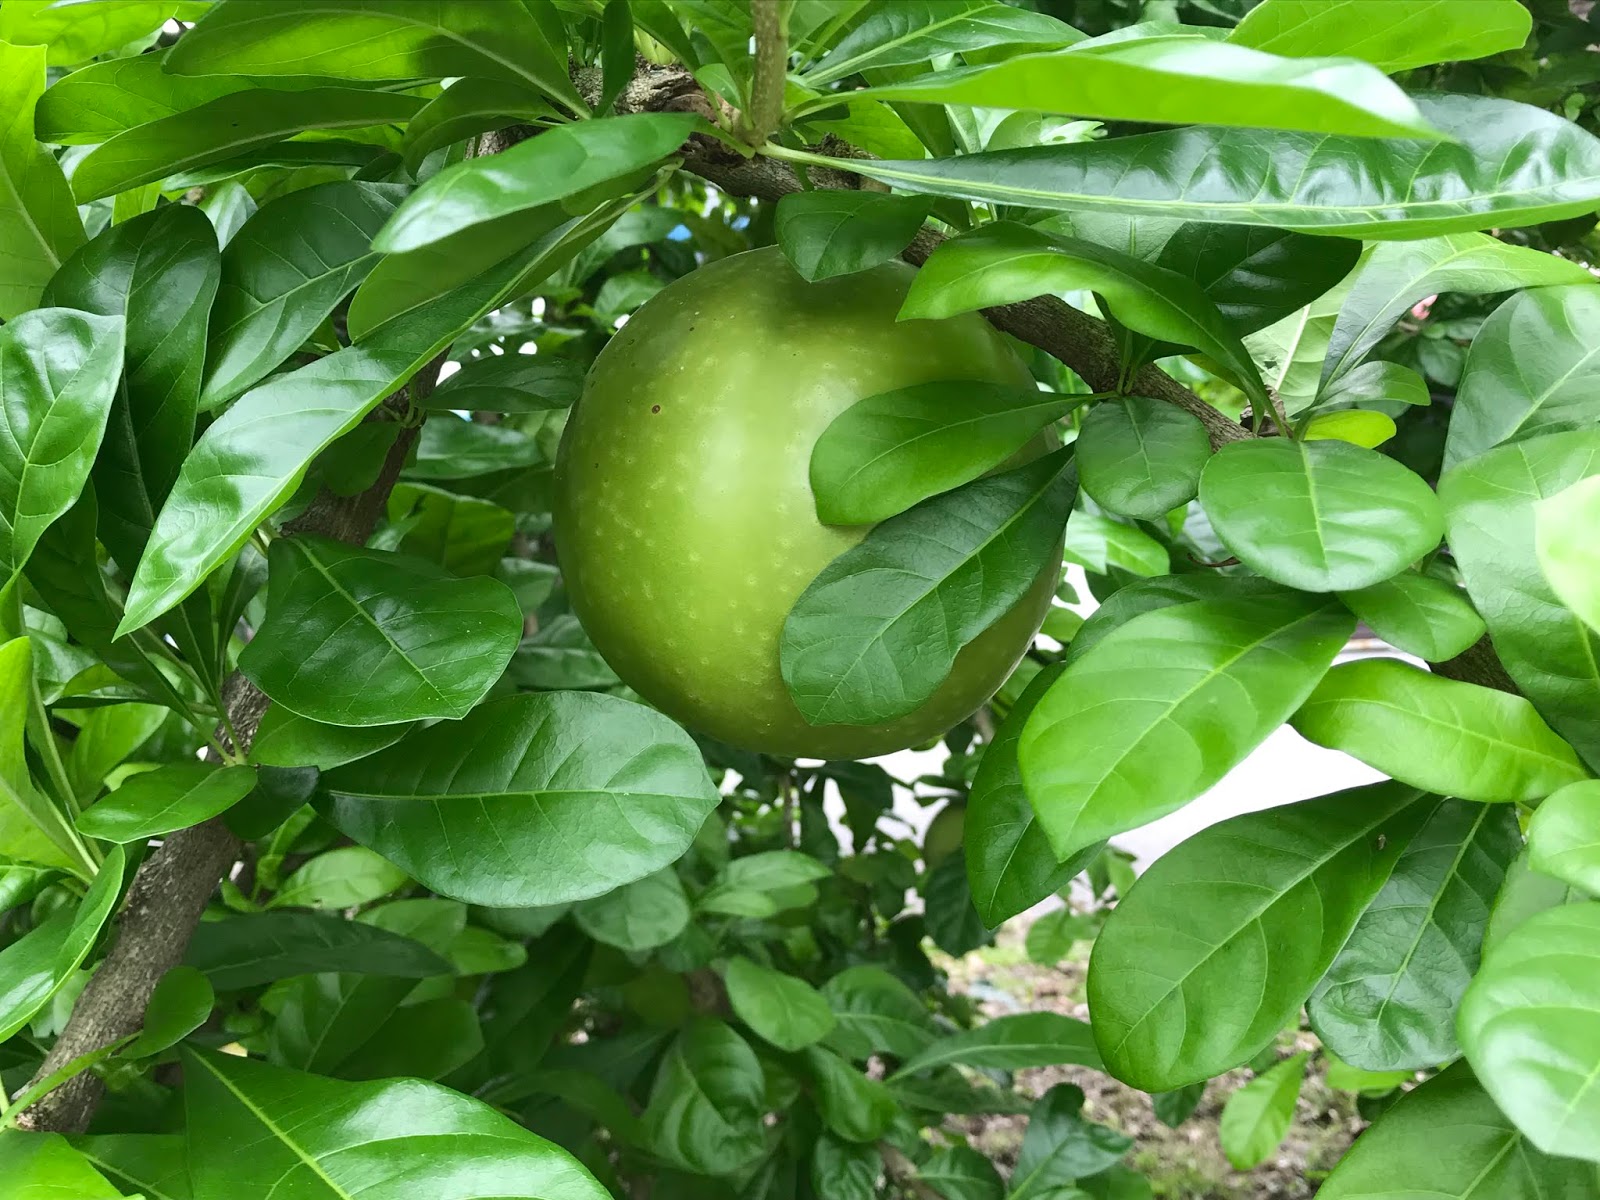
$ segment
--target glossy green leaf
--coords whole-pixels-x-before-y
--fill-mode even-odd
[[[79,816],[77,826],[85,835],[120,843],[138,842],[193,825],[226,811],[256,787],[256,771],[249,767],[218,767],[212,764],[170,764],[159,769],[134,775]]]
[[[1485,1088],[1531,1143],[1546,1153],[1600,1161],[1600,1148],[1592,1135],[1600,1119],[1600,1004],[1591,985],[1600,962],[1600,901],[1562,906],[1533,916],[1515,928],[1486,954],[1483,965],[1462,1001],[1458,1026],[1463,1049]]]
[[[25,1133],[10,1127],[0,1131],[0,1162],[5,1168],[7,1189],[19,1200],[119,1200],[123,1194],[113,1187],[95,1167],[59,1133],[42,1131]]]
[[[1384,783],[1225,820],[1190,838],[1154,862],[1112,912],[1095,943],[1087,980],[1096,1042],[1112,1074],[1143,1091],[1164,1091],[1200,1081],[1245,1062],[1268,1046],[1297,1013],[1384,882],[1398,856],[1431,809],[1413,788]]]
[[[238,395],[280,365],[303,344],[345,295],[363,279],[380,257],[370,249],[371,239],[403,198],[406,190],[396,185],[341,180],[292,192],[260,208],[229,242],[222,259],[222,280],[209,330],[203,401],[210,408]]]
[[[457,495],[430,485],[401,482],[391,493],[387,508],[390,522],[406,530],[398,548],[406,553],[426,558],[461,576],[489,574],[497,568],[515,532],[515,514],[497,504],[477,497]]]
[[[194,967],[179,965],[168,970],[157,983],[145,1011],[142,1030],[138,1036],[122,1053],[129,1058],[147,1057],[170,1048],[204,1024],[210,1018],[215,1002],[215,995],[210,981]]]
[[[1225,447],[1207,463],[1200,482],[1200,500],[1216,534],[1234,555],[1261,575],[1300,590],[1318,592],[1357,590],[1387,579],[1435,548],[1444,533],[1443,517],[1438,500],[1423,479],[1393,459],[1340,440],[1306,442],[1278,438],[1241,441]]]
[[[1536,802],[1562,786],[1589,778],[1572,749],[1545,724],[1531,703],[1521,696],[1428,673],[1394,658],[1372,658],[1340,665],[1330,670],[1292,719],[1293,728],[1314,743],[1347,753],[1390,776],[1424,790],[1485,802],[1506,801]]]
[[[1344,299],[1353,284],[1356,272],[1352,271],[1333,287],[1308,305],[1266,328],[1244,337],[1245,344],[1260,367],[1267,386],[1277,394],[1288,415],[1297,416],[1313,406],[1318,400],[1322,366],[1331,334]]]
[[[1432,398],[1427,382],[1416,372],[1399,364],[1383,361],[1363,363],[1341,375],[1317,395],[1318,408],[1336,408],[1347,405],[1357,406],[1382,404],[1424,406],[1431,404]],[[1291,415],[1300,411],[1307,405],[1303,402],[1286,406]],[[1334,417],[1343,415],[1340,411],[1324,414]],[[1383,414],[1362,412],[1363,416],[1377,416]]]
[[[1145,520],[1157,520],[1196,497],[1201,473],[1212,451],[1205,427],[1196,416],[1171,404],[1143,396],[1130,396],[1099,404],[1085,417],[1074,450],[1084,492],[1107,510]]]
[[[1600,471],[1600,430],[1554,434],[1497,448],[1442,474],[1439,493],[1446,511],[1449,544],[1473,602],[1487,624],[1499,656],[1514,681],[1545,718],[1592,764],[1600,765],[1600,637],[1558,599],[1540,569],[1535,549],[1537,503]]]
[[[1180,808],[1215,784],[1302,704],[1352,631],[1354,622],[1336,605],[1293,593],[1271,592],[1255,596],[1199,601],[1142,613],[1114,629],[1073,662],[1039,702],[1022,733],[1018,754],[1023,781],[1042,828],[1058,855],[1067,855]]]
[[[1082,403],[1082,398],[975,381],[945,381],[918,385],[861,399],[830,422],[811,452],[810,480],[819,520],[829,524],[870,524],[906,511],[918,502],[966,484],[1006,462],[1046,427]]]
[[[648,113],[559,126],[493,156],[464,162],[441,171],[410,195],[372,242],[375,249],[390,253],[417,250],[471,227],[549,204],[645,172],[674,151],[700,125],[700,117],[681,113]]]
[[[766,1108],[761,1065],[747,1043],[725,1023],[702,1018],[685,1027],[669,1048],[658,1072],[643,1121],[652,1149],[669,1161],[703,1174],[722,1174],[748,1165],[764,1151],[766,1142],[762,1121]]]
[[[1522,843],[1511,807],[1442,799],[1399,857],[1387,882],[1363,915],[1307,1005],[1312,1025],[1322,1042],[1348,1064],[1370,1071],[1421,1070],[1458,1056],[1454,1014],[1476,969],[1491,906]]]
[[[1529,864],[1531,856],[1526,849],[1512,864],[1491,910],[1482,948],[1486,953],[1502,941],[1512,930],[1534,915],[1562,905],[1582,902],[1590,898],[1588,893],[1568,883],[1534,870]]]
[[[1098,855],[1101,845],[1095,842],[1060,863],[1039,826],[1023,786],[1017,751],[1025,725],[1042,697],[1058,679],[1063,668],[1055,666],[1045,668],[1029,683],[985,750],[970,791],[963,828],[967,874],[974,906],[985,925],[993,929],[1063,888]]]
[[[84,242],[84,230],[62,170],[54,156],[36,142],[29,115],[45,90],[45,47],[34,45],[12,45],[0,39],[0,111],[8,114],[4,129],[0,129],[0,242],[5,248],[4,264],[0,268],[0,319],[10,320],[37,304],[43,287],[60,265]]]
[[[507,470],[524,469],[540,463],[544,457],[537,442],[527,434],[506,426],[481,424],[442,413],[425,423],[418,445],[415,460],[407,468],[408,477],[432,480],[457,480]]]
[[[71,1140],[74,1147],[100,1171],[127,1191],[151,1200],[191,1200],[183,1136],[179,1134],[99,1134],[73,1136]]]
[[[943,55],[1018,45],[1038,47],[1065,46],[1081,40],[1083,35],[1068,25],[1046,15],[987,0],[900,0],[893,4],[874,6],[804,77],[808,85],[817,86],[868,70],[921,63]]]
[[[1076,289],[1089,289],[1103,298],[1120,323],[1155,340],[1196,347],[1230,370],[1246,392],[1264,404],[1266,398],[1254,367],[1239,338],[1215,304],[1194,280],[1093,242],[1057,236],[1010,222],[998,222],[942,244],[919,271],[900,314],[901,319],[937,318]]]
[[[1010,1070],[1058,1064],[1074,1064],[1098,1068],[1101,1064],[1088,1023],[1055,1013],[1041,1012],[996,1017],[972,1029],[943,1037],[904,1062],[896,1074],[900,1078],[953,1063],[976,1068]]]
[[[225,1054],[185,1054],[185,1100],[193,1200],[237,1200],[240,1177],[284,1200],[319,1200],[362,1193],[371,1200],[399,1200],[423,1192],[472,1200],[521,1195],[561,1200],[605,1200],[609,1195],[573,1157],[480,1102],[431,1083],[403,1079],[369,1083],[334,1081]],[[208,1153],[205,1147],[233,1146],[232,1154]]]
[[[931,202],[918,197],[896,196],[876,192],[824,189],[789,194],[780,200],[776,211],[774,231],[784,254],[803,278],[814,281],[862,271],[895,258],[911,242],[929,215]]]
[[[990,152],[924,161],[851,161],[851,170],[908,192],[944,195],[981,202],[1254,225],[1343,236],[1406,239],[1479,229],[1519,227],[1587,213],[1600,201],[1600,140],[1550,113],[1510,101],[1472,96],[1438,95],[1417,98],[1422,116],[1453,142],[1414,139],[1370,140],[1328,135],[1201,127],[1075,144]]]
[[[593,644],[579,622],[570,614],[563,614],[539,626],[535,633],[524,639],[517,649],[507,675],[522,689],[554,690],[569,689],[602,690],[616,686],[620,681]]]
[[[341,910],[371,903],[409,883],[406,873],[373,852],[361,846],[344,846],[313,857],[296,869],[282,885],[271,903],[276,907],[303,907]]]
[[[474,135],[501,129],[518,123],[557,117],[556,110],[525,87],[501,80],[481,78],[465,78],[457,80],[432,100],[407,123],[402,149],[407,166],[415,173],[427,156],[435,150]]]
[[[418,731],[389,749],[326,774],[327,815],[341,830],[379,852],[440,894],[497,907],[555,904],[595,896],[660,869],[683,853],[718,800],[696,746],[681,729],[651,709],[597,693],[561,692],[524,695],[480,706],[463,721]]]
[[[1326,1200],[1409,1200],[1420,1195],[1441,1200],[1500,1200],[1504,1197],[1538,1197],[1550,1200],[1583,1200],[1594,1193],[1593,1167],[1574,1160],[1548,1157],[1529,1143],[1479,1084],[1466,1063],[1459,1063],[1406,1094],[1355,1142],[1317,1193]]]
[[[733,957],[723,971],[733,1012],[763,1039],[783,1050],[797,1051],[826,1037],[835,1027],[836,1019],[826,999],[802,979],[758,964],[745,957]]]
[[[405,1075],[438,1080],[466,1065],[481,1053],[484,1044],[478,1013],[471,1002],[448,994],[401,1007],[392,1012],[369,1040],[339,1067],[340,1077],[355,1080],[376,1080]]]
[[[1486,625],[1461,589],[1436,577],[1406,570],[1387,580],[1356,591],[1340,593],[1340,600],[1380,637],[1398,649],[1431,662],[1443,662],[1463,652],[1483,635]]]
[[[383,725],[429,718],[460,718],[472,710],[501,676],[522,635],[522,615],[509,588],[490,578],[457,579],[422,559],[387,552],[358,549],[322,537],[303,535],[275,540],[270,554],[271,584],[266,620],[239,656],[239,669],[277,704],[316,721],[338,725]]]
[[[1390,73],[1420,66],[1472,59],[1521,48],[1531,28],[1530,12],[1515,0],[1387,0],[1378,6],[1355,0],[1263,0],[1229,35],[1230,42],[1288,56],[1337,54],[1362,59]]]
[[[1597,553],[1594,531],[1600,524],[1600,482],[1590,477],[1537,504],[1535,512],[1535,535],[1538,560],[1545,579],[1560,600],[1592,629],[1600,630],[1600,557]]]
[[[1392,439],[1398,430],[1394,420],[1385,413],[1355,409],[1315,414],[1300,432],[1303,441],[1336,440],[1367,449],[1373,449]]]
[[[1261,1164],[1275,1152],[1290,1127],[1310,1056],[1308,1052],[1301,1052],[1279,1062],[1232,1093],[1224,1106],[1219,1125],[1219,1139],[1229,1161],[1236,1170],[1249,1170]]]
[[[883,1083],[871,1078],[839,1056],[823,1048],[812,1046],[803,1050],[804,1062],[814,1086],[813,1096],[824,1125],[836,1135],[850,1142],[869,1143],[878,1140],[889,1130],[899,1112],[899,1106]]]
[[[448,962],[419,942],[361,922],[306,912],[274,912],[231,917],[198,925],[185,961],[204,972],[220,992],[241,989],[299,975],[335,971],[418,979],[451,972]]]
[[[874,528],[860,544],[836,558],[804,591],[786,618],[780,648],[782,676],[801,713],[813,724],[873,724],[910,713],[924,703],[946,679],[960,650],[1023,599],[1044,571],[1055,576],[1060,535],[1077,489],[1067,450],[932,498]]]
[[[79,797],[86,800],[98,794],[104,781],[108,779],[113,769],[131,758],[152,738],[167,718],[167,714],[160,706],[138,703],[117,703],[96,708],[84,719],[67,761],[67,773]]]
[[[887,1054],[899,1058],[911,1058],[926,1049],[937,1037],[930,1015],[923,1001],[896,977],[877,965],[861,965],[845,969],[829,980],[820,990],[833,1009],[837,1024],[827,1043],[853,1059],[865,1059],[874,1054]]]
[[[188,77],[173,75],[163,69],[163,54],[147,53],[95,62],[74,70],[50,86],[35,106],[35,128],[40,140],[57,144],[99,144],[133,128],[198,107],[217,98],[255,86],[253,80],[224,76]]]
[[[251,746],[251,761],[262,765],[281,767],[313,767],[326,770],[363,757],[394,744],[412,728],[409,724],[360,727],[328,725],[314,721],[274,705],[265,713]]]
[[[1068,525],[1064,547],[1065,561],[1083,566],[1090,572],[1102,574],[1113,568],[1146,578],[1164,575],[1172,568],[1168,547],[1131,523],[1079,509],[1073,513]]]
[[[583,902],[573,909],[573,919],[580,929],[599,942],[633,952],[650,950],[664,945],[683,933],[690,920],[690,908],[682,885],[675,872],[667,868]]]
[[[1529,864],[1534,870],[1600,896],[1600,782],[1589,781],[1565,786],[1546,798],[1535,810],[1527,829]]]
[[[14,715],[0,726],[0,857],[65,869],[76,869],[86,861],[61,811],[33,786],[25,754],[24,727],[33,684],[32,639],[20,637],[0,643],[0,711]]]
[[[1057,1084],[1036,1102],[1032,1109],[1007,1194],[1009,1200],[1046,1200],[1061,1196],[1061,1189],[1087,1176],[1095,1175],[1114,1165],[1133,1146],[1133,1140],[1104,1126],[1086,1121],[1081,1112],[1085,1098],[1083,1090],[1073,1084]]]
[[[584,373],[583,364],[573,360],[518,354],[487,356],[464,364],[445,378],[422,401],[422,406],[433,411],[492,411],[512,414],[529,413],[570,407],[580,395]]]

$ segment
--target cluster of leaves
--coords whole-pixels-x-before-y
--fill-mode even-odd
[[[1600,782],[1599,431],[1590,381],[1596,293],[1578,228],[1600,205],[1600,144],[1569,119],[1588,110],[1574,17],[1500,0],[1388,0],[1354,18],[1322,0],[1198,1],[1156,17],[1114,0],[1015,6],[988,0],[775,0],[788,71],[777,129],[752,124],[770,100],[745,0],[56,0],[9,0],[0,11],[0,178],[0,1045],[0,1169],[21,1195],[194,1197],[448,1194],[593,1200],[607,1195],[1055,1200],[1149,1195],[1070,1085],[1023,1104],[1002,1073],[1053,1062],[1109,1071],[1180,1120],[1209,1077],[1250,1062],[1262,1073],[1230,1103],[1221,1134],[1240,1165],[1266,1158],[1286,1128],[1307,1056],[1270,1060],[1303,1011],[1351,1089],[1399,1094],[1323,1187],[1328,1197],[1593,1195],[1600,1124]],[[1092,388],[1060,362],[1035,355],[1037,394],[948,381],[862,399],[819,440],[809,467],[821,519],[875,527],[802,595],[784,628],[783,677],[810,720],[875,725],[913,711],[1065,546],[1100,603],[1085,623],[1063,606],[987,711],[948,734],[942,775],[905,784],[871,764],[778,762],[696,739],[626,691],[570,614],[548,544],[553,451],[587,365],[621,319],[704,260],[774,240],[806,279],[853,274],[898,256],[930,219],[942,233],[900,316],[930,319],[1062,295],[1105,319],[1116,370]],[[220,820],[246,848],[133,1035],[39,1070],[119,933],[118,901],[157,841]],[[1378,768],[1389,782],[1228,820],[1189,839],[1137,880],[1108,840],[1191,802],[1283,724]],[[1047,1013],[978,1022],[926,951],[962,954],[1056,892],[1078,904],[1033,926],[1029,948],[1049,962],[1091,936],[1090,1024]],[[701,160],[827,180],[829,136],[867,152],[850,169],[890,190],[804,190],[750,212],[686,176]],[[1414,660],[1484,659],[1486,629],[1514,691],[1454,679],[1390,657],[1332,665],[1360,620]],[[32,1103],[87,1071],[110,1092],[87,1136],[11,1132]],[[947,1113],[1026,1111],[1030,1123],[1009,1180],[945,1125]],[[635,112],[640,70],[710,99]],[[1137,392],[1157,361],[1220,410]],[[897,798],[947,806],[919,843],[895,814]],[[1049,427],[1073,449],[996,471]],[[258,731],[243,724],[242,680],[271,700]],[[486,135],[517,125],[533,135],[485,156]],[[327,523],[329,510],[364,512],[374,530]]]

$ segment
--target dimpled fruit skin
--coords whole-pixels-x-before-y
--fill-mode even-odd
[[[811,726],[796,709],[779,674],[779,639],[786,615],[802,591],[830,561],[859,542],[871,527],[824,526],[817,520],[808,475],[812,447],[829,422],[862,397],[925,382],[966,378],[1034,387],[1024,364],[976,313],[943,320],[895,321],[914,272],[899,262],[818,284],[806,284],[773,246],[727,258],[695,270],[656,295],[618,332],[596,361],[564,433],[555,478],[555,536],[563,577],[574,610],[604,658],[631,688],[687,727],[743,748],[796,757],[861,759],[930,740],[976,709],[1001,683],[1029,644],[1049,605],[1058,572],[1050,569],[1015,608],[961,652],[950,677],[921,709],[887,724]]]

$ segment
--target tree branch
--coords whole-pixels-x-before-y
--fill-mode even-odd
[[[781,126],[784,108],[784,94],[788,63],[788,51],[782,13],[779,0],[750,0],[750,6],[755,47],[750,109],[745,115],[744,130],[747,142],[756,147],[762,144]]]

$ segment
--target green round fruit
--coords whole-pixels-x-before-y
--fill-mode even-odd
[[[869,526],[825,526],[817,520],[808,474],[812,446],[834,418],[863,397],[926,382],[966,378],[1032,388],[1030,374],[997,332],[975,313],[944,320],[895,320],[915,272],[900,262],[813,285],[798,276],[775,247],[712,262],[671,285],[643,306],[600,353],[565,430],[555,473],[555,535],[562,573],[573,608],[596,646],[623,682],[684,725],[740,747],[786,756],[846,759],[872,756],[928,741],[974,711],[998,687],[1026,649],[1048,609],[1059,571],[1047,569],[1023,600],[961,652],[949,678],[921,709],[885,724],[812,726],[798,712],[779,673],[779,638],[788,610],[823,568],[866,536]]]

